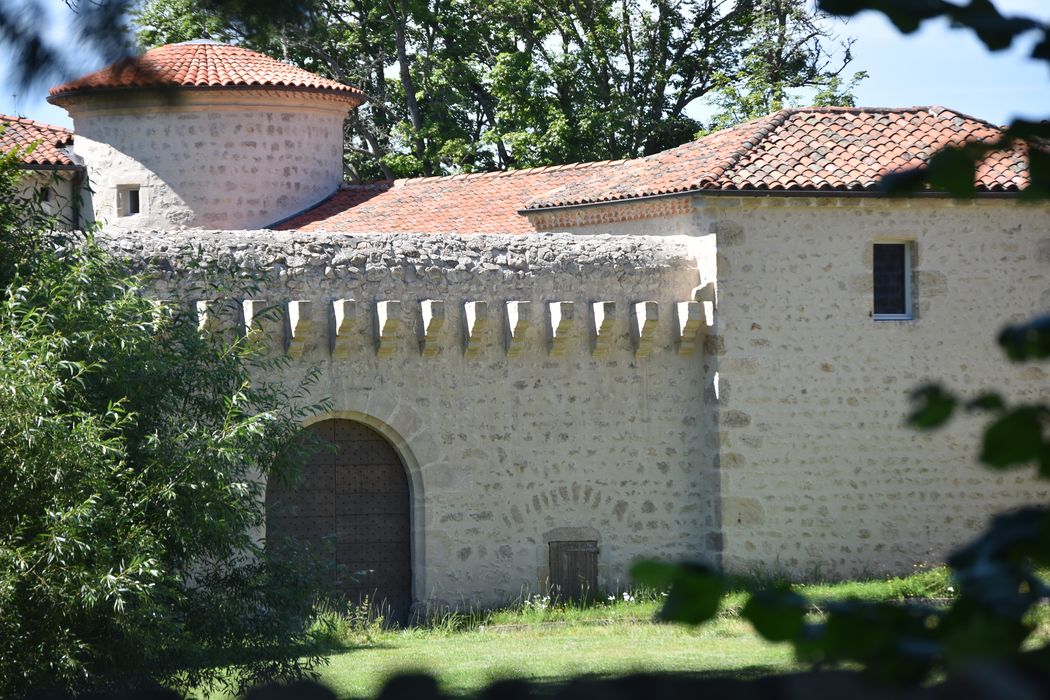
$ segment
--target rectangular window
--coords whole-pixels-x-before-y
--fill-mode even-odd
[[[118,197],[118,216],[129,216],[139,214],[141,210],[140,201],[140,188],[137,186],[120,186],[117,191]]]
[[[911,277],[910,248],[909,243],[875,243],[873,247],[874,256],[873,261],[874,292],[873,319],[878,320],[906,320],[912,318],[911,297]]]

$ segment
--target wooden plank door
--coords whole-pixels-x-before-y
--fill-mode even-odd
[[[365,599],[384,608],[391,620],[400,623],[407,621],[411,602],[411,580],[409,495],[407,474],[397,452],[379,433],[360,423],[344,420],[328,420],[308,428],[325,441],[334,444],[335,451],[321,450],[305,468],[302,481],[294,490],[275,482],[267,488],[267,543],[280,543],[292,540],[310,545],[315,552],[320,552],[330,566],[332,589],[355,605]]]

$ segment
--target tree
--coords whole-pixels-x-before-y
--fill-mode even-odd
[[[266,554],[249,534],[262,523],[261,478],[291,477],[305,449],[299,426],[309,407],[298,407],[299,396],[249,378],[259,357],[245,339],[227,342],[200,333],[193,315],[145,298],[142,281],[102,251],[89,236],[48,232],[49,222],[18,196],[16,154],[0,158],[0,695],[10,696],[48,687],[72,691],[156,681],[183,688],[225,684],[244,686],[266,679],[302,676],[320,661],[306,628],[316,585],[292,563]]]
[[[847,42],[840,64],[831,69],[828,56],[830,33],[801,0],[663,0],[654,3],[622,0],[310,0],[298,18],[248,22],[218,1],[202,7],[188,0],[150,0],[133,16],[144,47],[202,37],[233,41],[362,88],[370,99],[348,122],[348,175],[362,179],[475,170],[518,168],[578,161],[626,158],[657,152],[692,139],[703,126],[689,109],[721,88],[725,102],[730,89],[756,100],[763,84],[778,92],[801,87],[820,89],[826,101],[847,103],[852,99],[837,77],[851,58]],[[785,30],[769,34],[780,19]],[[757,100],[742,116],[761,108]]]
[[[886,680],[922,682],[981,663],[1004,662],[1044,672],[1050,659],[1050,643],[1033,643],[1034,609],[1050,595],[1050,587],[1038,570],[1050,566],[1050,506],[1040,505],[1000,514],[979,537],[955,551],[948,559],[959,595],[947,609],[918,604],[867,603],[858,601],[819,603],[827,614],[818,622],[807,617],[816,604],[785,586],[753,589],[741,613],[765,639],[793,644],[798,658],[820,665],[853,663]],[[986,413],[990,419],[981,439],[980,462],[995,471],[1034,466],[1038,478],[1050,479],[1050,406],[1044,402],[1011,406],[999,393],[987,392],[966,399],[938,385],[926,385],[913,392],[916,407],[908,421],[919,430],[933,430],[947,423],[958,409]],[[944,149],[925,167],[885,178],[882,186],[893,194],[905,194],[926,186],[964,197],[973,195],[976,166],[997,150],[1024,148],[1029,158],[1031,184],[1024,197],[1050,199],[1050,151],[1047,147],[1050,123],[1017,120],[993,143],[972,143]],[[1030,18],[1005,18],[986,0],[973,0],[966,7],[938,0],[916,3],[905,0],[820,0],[826,10],[851,15],[869,7],[883,11],[902,31],[913,31],[925,20],[944,15],[959,26],[972,28],[991,50],[1003,48],[1024,32],[1042,33],[1033,55],[1050,63],[1049,27]],[[634,569],[638,581],[671,589],[662,613],[667,619],[696,624],[714,617],[729,580],[704,565],[643,562]],[[1025,362],[1050,360],[1050,315],[1004,329],[997,340],[1010,362]]]
[[[840,40],[832,34],[825,14],[810,11],[808,3],[797,0],[757,0],[752,12],[751,29],[740,67],[735,75],[726,73],[719,74],[711,100],[720,110],[712,120],[707,131],[712,132],[792,106],[798,106],[805,98],[814,106],[855,106],[853,90],[868,74],[862,70],[845,79],[842,74],[852,60],[852,39]],[[799,90],[807,90],[810,94],[800,97]],[[828,44],[836,45],[838,55]]]

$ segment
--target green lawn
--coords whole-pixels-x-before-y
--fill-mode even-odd
[[[389,677],[408,672],[424,672],[437,678],[445,692],[465,695],[503,677],[555,682],[579,675],[621,675],[633,672],[688,672],[746,677],[798,669],[789,645],[766,643],[735,613],[746,599],[743,593],[730,593],[723,602],[723,614],[715,621],[695,629],[652,622],[660,604],[660,597],[617,598],[595,606],[553,606],[539,596],[508,609],[470,615],[450,615],[427,626],[400,631],[384,631],[359,612],[352,621],[334,618],[333,645],[348,649],[333,655],[321,678],[342,697],[374,697]],[[952,594],[946,569],[936,569],[906,577],[842,583],[797,585],[797,589],[813,598],[826,600],[852,597],[880,600],[947,597]]]
[[[661,602],[658,596],[612,599],[596,606],[553,606],[539,596],[508,609],[470,615],[450,615],[424,626],[398,631],[383,630],[360,609],[347,617],[329,615],[331,645],[346,650],[334,652],[320,679],[342,697],[374,698],[390,676],[419,671],[436,677],[444,692],[467,695],[498,679],[515,678],[554,683],[578,675],[620,675],[636,672],[688,672],[749,677],[798,669],[789,645],[765,643],[736,613],[746,598],[744,593],[730,593],[723,602],[723,611],[717,620],[696,629],[652,622]],[[851,597],[879,600],[950,597],[953,593],[945,568],[903,577],[844,583],[799,585],[795,587],[814,599],[841,599]]]
[[[758,638],[747,624],[732,616],[694,630],[679,626],[660,624],[624,617],[606,624],[582,622],[536,623],[510,627],[498,625],[460,632],[413,630],[377,634],[371,643],[331,657],[331,664],[322,670],[322,681],[342,697],[374,697],[388,677],[407,672],[425,672],[436,677],[444,690],[458,695],[474,691],[499,678],[521,678],[553,682],[581,674],[620,675],[636,671],[717,672],[744,677],[795,669],[791,650],[785,645],[771,645]]]

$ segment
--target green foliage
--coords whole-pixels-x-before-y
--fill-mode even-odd
[[[853,89],[868,75],[861,70],[844,82],[842,74],[852,60],[851,40],[839,41],[832,33],[827,17],[811,10],[810,3],[802,0],[755,0],[748,16],[749,31],[746,38],[739,66],[729,66],[715,77],[715,89],[708,99],[720,109],[703,133],[709,133],[792,106],[806,103],[818,106],[854,106]]]
[[[722,597],[728,587],[722,576],[703,564],[688,564],[672,565],[653,561],[639,562],[632,572],[639,583],[657,590],[666,590],[668,594],[660,613],[663,619],[692,624],[700,624],[711,620],[718,612]]]
[[[48,687],[71,690],[159,681],[178,687],[251,684],[264,679],[298,677],[318,664],[305,626],[314,584],[286,559],[272,560],[250,536],[263,525],[260,495],[264,476],[291,477],[306,445],[299,444],[300,422],[308,410],[294,406],[300,398],[281,387],[252,382],[252,366],[262,360],[247,341],[225,342],[199,333],[193,315],[143,297],[141,281],[92,242],[46,232],[38,215],[19,205],[11,160],[0,163],[0,257],[4,262],[0,291],[0,695],[8,696]]]
[[[1050,358],[1050,315],[1046,315],[1023,324],[1006,327],[1000,334],[998,341],[1010,360],[1017,362]]]
[[[691,140],[702,125],[689,115],[690,106],[723,87],[759,100],[761,81],[772,81],[783,88],[814,87],[830,102],[848,102],[850,86],[837,79],[842,67],[830,69],[824,47],[826,32],[802,41],[802,33],[815,22],[803,1],[779,0],[757,3],[790,6],[791,33],[781,37],[766,23],[754,0],[684,0],[650,3],[639,0],[591,0],[583,3],[564,0],[366,0],[307,0],[298,19],[277,14],[273,20],[252,21],[223,9],[226,0],[215,0],[202,7],[188,0],[147,0],[133,15],[143,46],[199,38],[234,41],[364,89],[370,100],[349,119],[347,171],[357,179],[538,166],[577,161],[627,158],[659,151]],[[757,103],[724,119],[746,118],[761,107]],[[773,59],[765,49],[775,45],[779,54]]]
[[[943,0],[923,0],[919,3],[912,0],[819,0],[819,5],[826,11],[834,14],[851,16],[865,10],[881,11],[902,33],[911,33],[917,30],[924,21],[946,17],[954,26],[972,29],[980,40],[992,51],[1008,48],[1019,35],[1032,31],[1039,32],[1043,35],[1033,50],[1032,58],[1050,61],[1050,44],[1048,40],[1048,25],[1033,19],[1015,16],[1007,17],[1000,13],[990,0],[971,0],[963,5]]]
[[[21,159],[32,150],[13,149],[6,154],[0,153],[0,224],[5,232],[0,238],[0,289],[5,288],[15,276],[20,261],[31,260],[43,246],[44,242],[38,232],[42,229],[52,227],[53,220],[44,213],[35,200],[38,195],[29,193],[22,194],[16,169]]]
[[[927,385],[914,391],[912,395],[913,402],[918,405],[909,418],[909,423],[917,428],[925,430],[941,427],[951,418],[957,403],[954,396],[946,392],[939,385]]]

